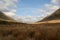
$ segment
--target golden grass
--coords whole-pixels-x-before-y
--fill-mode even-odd
[[[2,24],[0,24],[0,40],[60,40],[60,23],[45,23],[45,24],[23,24],[23,23],[13,23],[13,22],[6,22]],[[6,24],[5,23],[6,23]],[[5,24],[5,25],[4,24]]]
[[[33,24],[41,24],[52,23],[60,23],[60,20],[52,20],[48,21],[41,22],[31,23]]]

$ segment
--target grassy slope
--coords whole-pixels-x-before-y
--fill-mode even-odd
[[[60,19],[56,20],[53,20],[41,22],[32,23],[35,24],[40,24],[51,23],[60,23]]]
[[[16,21],[12,18],[6,15],[2,12],[0,10],[0,21],[6,21],[10,22],[14,22]]]
[[[39,22],[47,21],[54,20],[60,19],[60,9],[57,10],[49,16],[46,17],[42,20],[37,22]]]

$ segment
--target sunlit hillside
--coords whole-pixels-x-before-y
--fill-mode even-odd
[[[60,9],[57,10],[49,16],[45,17],[44,19],[35,23],[32,24],[36,24],[47,23],[60,23]]]

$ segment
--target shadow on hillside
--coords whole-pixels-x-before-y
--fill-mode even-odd
[[[0,25],[5,25],[9,22],[6,21],[0,21]]]

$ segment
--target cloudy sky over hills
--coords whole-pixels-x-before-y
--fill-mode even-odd
[[[60,0],[0,0],[0,11],[2,11],[7,15],[15,19],[16,20],[24,22],[29,22],[27,23],[39,21],[43,19],[45,17],[49,15],[59,8],[60,4],[59,5],[60,1]]]

